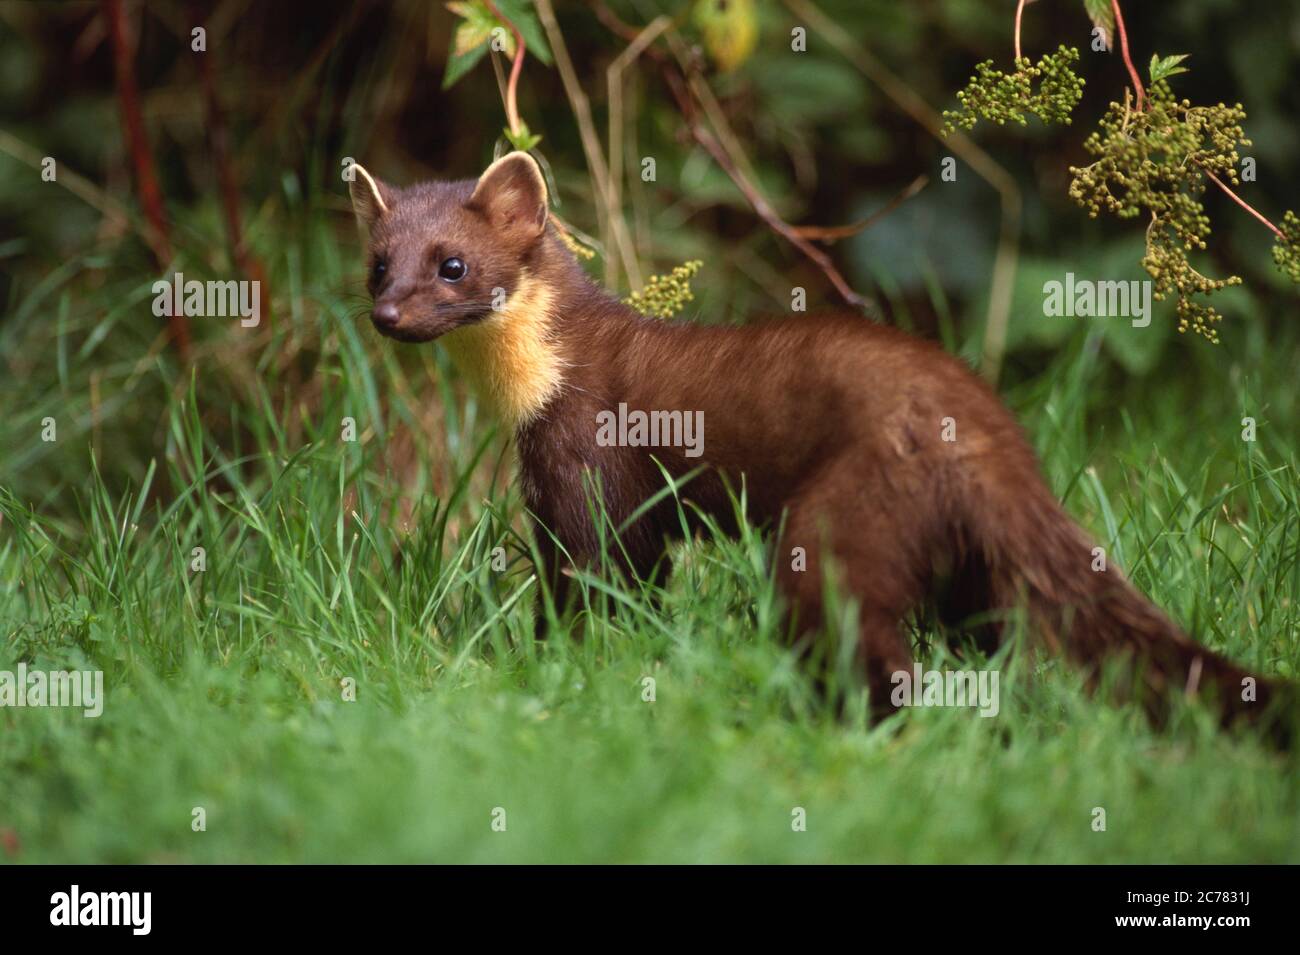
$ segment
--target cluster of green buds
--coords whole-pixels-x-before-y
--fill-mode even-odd
[[[1300,283],[1300,220],[1294,211],[1287,211],[1281,226],[1282,236],[1277,239],[1273,249],[1273,257],[1278,266],[1293,282]]]
[[[1216,308],[1192,296],[1206,297],[1226,287],[1243,284],[1240,276],[1231,275],[1221,280],[1205,276],[1191,266],[1187,253],[1188,247],[1165,221],[1154,217],[1147,233],[1147,248],[1141,263],[1154,280],[1154,295],[1157,300],[1163,300],[1171,295],[1177,295],[1178,331],[1183,333],[1190,329],[1201,335],[1213,344],[1219,344],[1217,325],[1223,318]]]
[[[668,276],[652,275],[642,289],[625,298],[624,302],[642,315],[666,319],[676,315],[694,298],[690,285],[691,278],[702,268],[703,262],[699,260],[691,260],[677,267]]]
[[[1219,340],[1216,326],[1222,318],[1214,308],[1191,296],[1205,297],[1225,287],[1242,283],[1237,275],[1218,280],[1203,275],[1191,266],[1187,253],[1205,249],[1212,226],[1201,202],[1210,175],[1236,184],[1240,157],[1237,147],[1250,145],[1241,126],[1246,116],[1240,104],[1199,107],[1175,98],[1166,80],[1151,84],[1144,111],[1132,110],[1127,99],[1123,104],[1112,102],[1097,131],[1090,135],[1083,146],[1097,160],[1085,168],[1071,167],[1070,196],[1094,218],[1104,211],[1125,219],[1148,215],[1147,248],[1142,264],[1154,281],[1157,300],[1176,294],[1180,333],[1191,329],[1216,344]]]
[[[1027,114],[1035,114],[1045,123],[1069,124],[1074,110],[1081,99],[1085,82],[1071,67],[1080,58],[1078,49],[1062,45],[1055,53],[1046,54],[1035,65],[1027,56],[1015,60],[1015,72],[1008,74],[996,69],[992,60],[980,63],[966,88],[956,94],[961,106],[956,110],[944,112],[943,136],[959,129],[971,130],[980,119],[1001,124],[1011,121],[1027,126]]]

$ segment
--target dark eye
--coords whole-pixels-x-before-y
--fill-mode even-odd
[[[460,258],[454,257],[450,257],[442,262],[439,268],[438,276],[449,282],[456,282],[462,279],[466,275],[468,270],[466,265]]]
[[[386,273],[386,262],[382,259],[376,259],[372,266],[371,275],[372,281],[377,282],[381,280]]]

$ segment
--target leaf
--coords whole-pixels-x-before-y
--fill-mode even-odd
[[[453,48],[452,52],[448,59],[446,71],[442,86],[444,90],[451,88],[455,83],[477,64],[487,52],[488,44],[483,44],[464,55],[456,55]]]
[[[463,19],[456,29],[453,50],[454,55],[465,55],[490,38],[492,29],[500,24],[497,20],[480,0],[472,0],[468,2],[459,1],[447,3],[448,10]]]
[[[734,71],[747,60],[755,47],[758,37],[758,20],[753,0],[697,0],[694,11],[694,21],[702,34],[707,51],[722,73]]]
[[[542,139],[541,135],[532,134],[526,123],[521,120],[518,133],[513,135],[507,127],[504,131],[504,136],[515,149],[526,152],[534,148]]]
[[[496,19],[479,0],[470,0],[470,2],[451,2],[446,5],[448,10],[462,18],[454,32],[442,88],[448,89],[470,70],[487,52],[492,29],[499,25]]]
[[[463,19],[454,32],[442,88],[447,90],[477,64],[491,47],[490,41],[495,30],[503,30],[503,53],[508,58],[513,58],[515,51],[515,37],[509,27],[495,16],[481,0],[456,0],[446,4],[447,9]],[[527,0],[496,0],[496,7],[519,31],[524,40],[526,50],[544,64],[551,65],[552,58],[538,21]]]
[[[1181,73],[1189,72],[1186,68],[1178,65],[1184,60],[1188,58],[1189,54],[1172,55],[1161,59],[1157,54],[1152,54],[1149,71],[1152,84],[1162,79]]]
[[[1095,27],[1099,27],[1103,30],[1108,50],[1112,47],[1115,24],[1114,10],[1111,0],[1084,0],[1084,4],[1087,14]]]
[[[553,61],[540,24],[529,0],[496,0],[496,4],[502,15],[510,19],[523,37],[528,55],[536,57],[541,63],[550,66]]]
[[[452,52],[453,56],[466,56],[487,41],[491,35],[491,26],[483,26],[477,23],[466,21],[458,26],[454,34]]]

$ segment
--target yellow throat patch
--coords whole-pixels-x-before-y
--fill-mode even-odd
[[[563,362],[555,343],[549,339],[553,301],[552,289],[526,275],[503,309],[477,323],[459,328],[447,334],[443,340],[461,372],[470,380],[477,393],[502,419],[513,427],[527,422],[536,416],[561,387]]]

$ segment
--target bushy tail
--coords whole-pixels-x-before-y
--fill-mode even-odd
[[[1248,722],[1261,725],[1285,741],[1293,724],[1294,687],[1244,670],[1186,635],[1100,555],[1047,489],[1036,481],[1032,486],[1001,490],[1002,508],[990,508],[987,497],[977,512],[982,515],[976,535],[988,566],[995,607],[1027,606],[1032,632],[1048,646],[1084,668],[1093,682],[1110,662],[1123,662],[1124,691],[1139,698],[1156,719],[1162,717],[1174,693],[1203,698],[1221,714],[1224,725]]]

